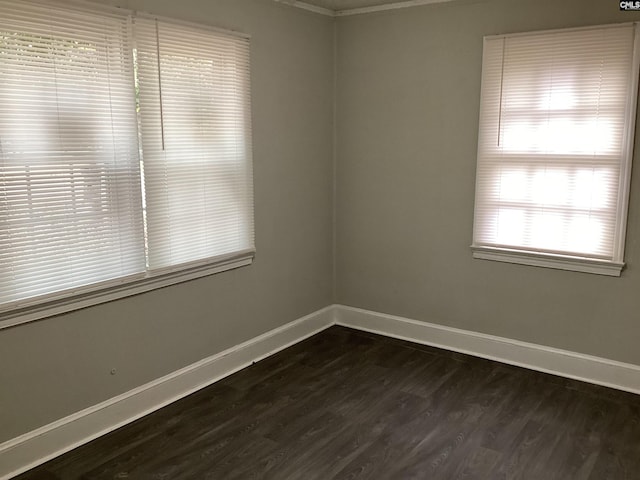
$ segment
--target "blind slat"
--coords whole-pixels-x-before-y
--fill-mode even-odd
[[[0,6],[0,249],[2,255],[0,265],[0,310],[72,288],[83,287],[143,272],[145,267],[137,130],[133,78],[131,23],[127,15],[106,15],[22,2],[1,1]]]
[[[248,38],[147,17],[134,18],[131,12],[94,6],[37,0],[0,0],[0,313],[134,280],[228,259],[230,255],[254,251]]]
[[[540,32],[509,37],[491,37],[484,40],[482,89],[477,168],[474,232],[473,246],[503,247],[517,250],[552,253],[621,262],[623,253],[620,247],[627,201],[621,194],[628,179],[630,157],[628,137],[634,129],[628,106],[637,100],[633,90],[635,25],[621,25],[566,31]]]
[[[195,27],[137,18],[135,24],[140,92],[140,113],[143,144],[149,256],[150,269],[159,269],[237,250],[253,249],[253,208],[251,166],[251,142],[249,64],[249,46],[248,39],[203,31]]]

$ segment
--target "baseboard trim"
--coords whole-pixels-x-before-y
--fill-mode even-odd
[[[333,325],[338,325],[484,358],[630,392],[640,395],[640,366],[520,341],[440,325],[342,305],[331,305],[271,331],[120,395],[8,441],[0,445],[0,480],[7,480],[178,400],[246,367],[254,362],[264,359]]]
[[[335,308],[336,324],[356,329],[480,357],[526,368],[634,393],[640,395],[640,366],[521,341],[433,324],[392,315],[347,306],[337,305]]]
[[[163,407],[203,388],[257,361],[264,359],[329,327],[334,324],[334,306],[329,306],[320,310],[238,345],[96,405],[0,444],[0,480],[11,478]]]

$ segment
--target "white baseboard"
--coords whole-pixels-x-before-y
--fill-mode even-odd
[[[0,445],[0,480],[5,480],[17,475],[150,413],[205,387],[243,368],[321,331],[334,324],[334,307],[330,306],[311,314],[165,376],[115,397],[6,442]]]
[[[469,331],[346,306],[335,306],[336,322],[339,325],[432,346],[527,368],[634,393],[640,394],[640,366],[506,338]]]
[[[0,480],[6,480],[133,421],[205,387],[249,365],[336,324],[360,330],[458,352],[640,394],[640,366],[514,340],[498,337],[341,305],[332,305],[144,385],[11,440],[0,445]]]

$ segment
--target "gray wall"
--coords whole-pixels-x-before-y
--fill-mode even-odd
[[[332,303],[332,195],[333,19],[265,0],[163,0],[130,2],[110,2],[162,15],[239,30],[252,36],[253,133],[257,256],[254,265],[76,312],[0,331],[0,442],[104,400],[225,349]],[[108,374],[111,368],[117,368],[116,376]]]
[[[338,99],[337,302],[421,320],[640,364],[640,167],[637,163],[640,149],[636,148],[636,171],[633,179],[626,252],[628,267],[621,279],[472,259],[471,245],[481,66],[483,35],[640,20],[638,13],[619,12],[617,0],[462,0],[453,2],[338,19]]]
[[[626,257],[629,265],[621,279],[476,260],[470,254],[481,63],[482,35],[640,19],[640,15],[619,13],[615,0],[460,0],[448,3],[338,19],[338,91],[337,302],[345,304],[640,364],[640,219],[640,174],[634,176]],[[264,0],[109,0],[113,3],[162,15],[240,30],[252,35],[253,114],[257,260],[251,266],[18,327],[0,331],[0,442],[155,379],[332,303],[332,191],[333,19]]]

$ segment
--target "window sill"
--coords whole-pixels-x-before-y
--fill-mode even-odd
[[[504,262],[548,268],[619,277],[625,264],[623,263],[569,256],[529,252],[491,247],[471,246],[474,258],[479,259]]]
[[[216,258],[214,262],[206,264],[194,265],[144,278],[130,281],[117,286],[113,286],[86,293],[70,296],[66,298],[6,312],[0,314],[0,330],[22,324],[100,304],[172,285],[242,267],[252,264],[254,257],[254,251],[247,251],[222,258]]]

